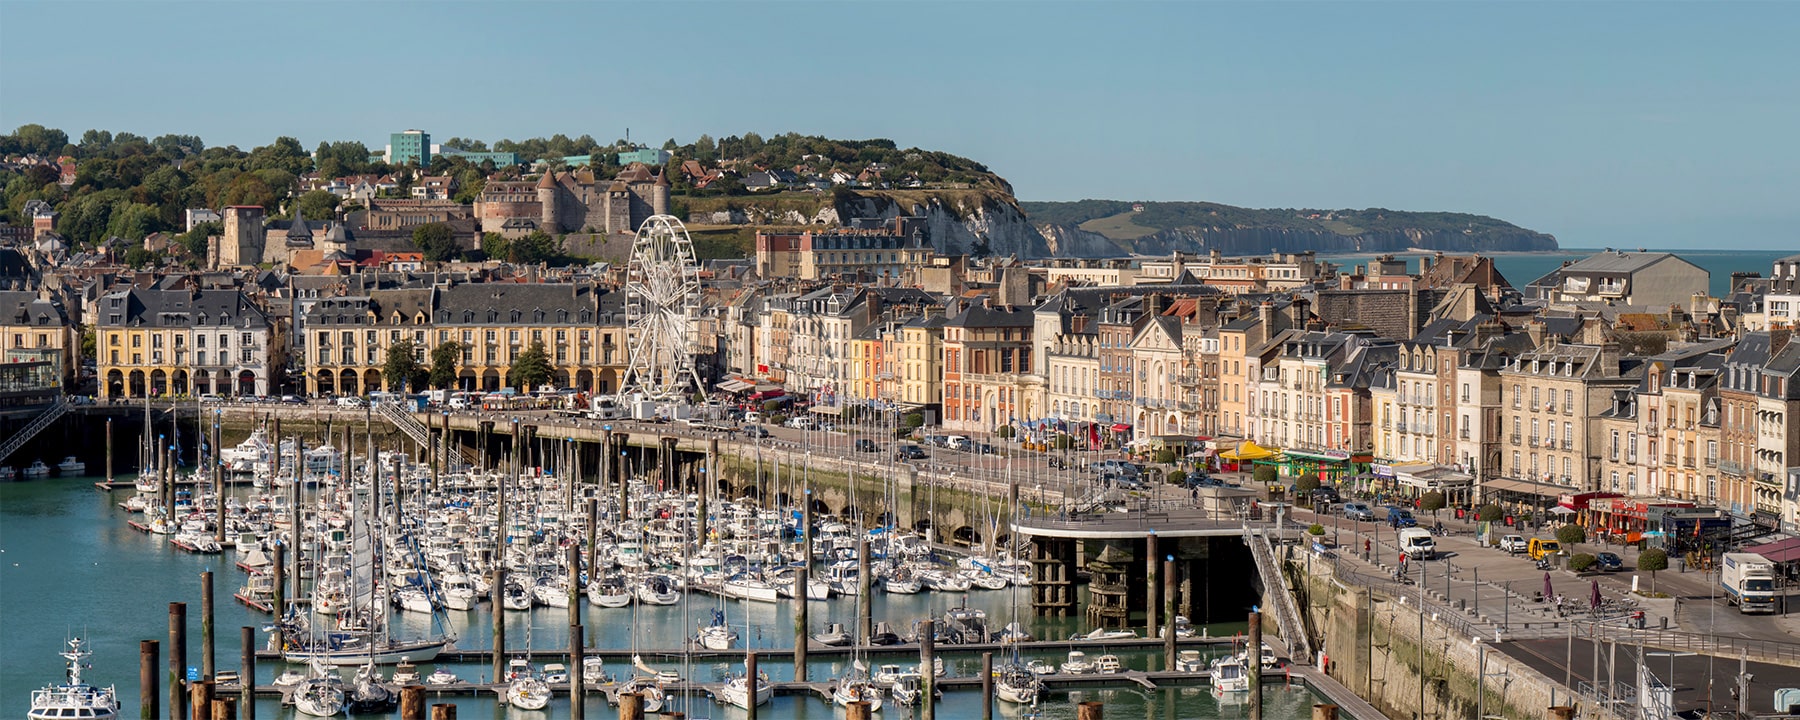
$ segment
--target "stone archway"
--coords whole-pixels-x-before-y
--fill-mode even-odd
[[[579,369],[575,376],[575,389],[579,391],[586,392],[590,394],[594,394],[594,375],[592,371],[588,369]]]
[[[115,369],[108,372],[106,386],[106,396],[110,398],[115,398],[123,396],[125,392],[125,385],[124,374],[120,371]]]
[[[167,373],[161,369],[156,369],[151,372],[150,377],[150,390],[153,395],[159,397],[167,397],[169,389]]]
[[[339,394],[346,396],[355,396],[363,394],[359,391],[358,374],[353,370],[346,369],[339,372],[339,386],[338,390]]]
[[[335,374],[329,370],[320,370],[316,375],[313,393],[320,396],[335,393]]]
[[[481,390],[485,392],[495,392],[501,389],[501,377],[499,372],[494,369],[487,369],[482,373],[481,380]]]
[[[383,386],[381,371],[376,369],[369,369],[364,372],[363,377],[363,381],[364,395],[380,390]]]
[[[475,391],[478,387],[478,380],[474,371],[465,367],[458,374],[456,386],[463,391]]]
[[[131,370],[129,377],[129,386],[128,397],[139,398],[145,397],[147,393],[146,379],[142,370]]]
[[[173,394],[178,396],[189,394],[189,378],[186,369],[177,369],[172,374],[172,382],[171,389]]]
[[[214,393],[211,375],[209,371],[204,369],[196,369],[193,375],[193,393],[197,395],[210,394]]]
[[[261,394],[257,392],[257,375],[252,371],[246,370],[239,373],[237,385],[237,394],[241,396],[251,396]]]

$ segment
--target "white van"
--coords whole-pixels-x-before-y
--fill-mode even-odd
[[[971,441],[967,437],[958,435],[948,435],[945,441],[945,446],[953,450],[966,451],[972,447]]]
[[[337,398],[336,403],[338,407],[350,409],[362,408],[365,404],[364,399],[358,396],[342,396]]]
[[[762,415],[760,411],[747,411],[743,417],[743,424],[750,425],[760,424],[762,421]]]
[[[1407,554],[1408,558],[1415,558],[1419,560],[1433,560],[1436,556],[1435,543],[1429,531],[1421,528],[1407,528],[1399,530],[1398,537],[1401,550]]]

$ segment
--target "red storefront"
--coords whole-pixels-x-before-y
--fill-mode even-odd
[[[1655,499],[1613,497],[1589,501],[1589,509],[1593,520],[1589,525],[1590,534],[1612,536],[1628,543],[1641,541],[1652,508],[1691,508],[1695,506],[1692,502]]]
[[[1559,496],[1558,506],[1576,512],[1576,523],[1591,529],[1595,527],[1593,519],[1592,506],[1594,502],[1608,499],[1624,497],[1618,493],[1604,492],[1591,492],[1575,494],[1563,494]]]

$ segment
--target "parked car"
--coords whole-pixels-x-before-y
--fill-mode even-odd
[[[923,459],[927,457],[926,451],[921,446],[910,444],[902,444],[896,450],[896,460],[906,460]]]
[[[998,451],[992,445],[985,443],[974,443],[971,448],[971,451],[977,454],[987,455],[994,454]]]
[[[1327,486],[1321,486],[1313,490],[1311,496],[1312,502],[1316,505],[1322,503],[1334,503],[1341,502],[1341,497],[1335,488]]]
[[[750,425],[755,425],[761,423],[763,419],[763,414],[759,411],[747,411],[743,417],[743,422]]]
[[[745,424],[740,429],[747,437],[754,438],[766,438],[770,437],[770,432],[760,425],[752,424]]]
[[[1409,510],[1402,508],[1391,506],[1387,508],[1387,520],[1391,527],[1396,528],[1408,528],[1417,526],[1417,521]]]
[[[1597,562],[1595,567],[1604,572],[1614,572],[1621,571],[1623,567],[1622,559],[1617,554],[1610,552],[1601,552],[1596,555]]]
[[[290,394],[281,396],[280,402],[284,404],[295,404],[302,405],[307,404],[305,400],[297,395]]]
[[[1366,503],[1358,502],[1351,502],[1343,505],[1343,515],[1348,519],[1358,521],[1375,521],[1376,517],[1373,511]]]
[[[224,399],[220,396],[215,394],[204,394],[198,397],[200,403],[218,403],[223,402]]]
[[[362,408],[365,404],[363,398],[356,396],[344,396],[337,398],[336,403],[338,407],[351,409]]]
[[[788,427],[796,429],[809,430],[814,429],[815,424],[813,418],[809,416],[802,415],[792,418],[786,423]]]
[[[1517,554],[1525,552],[1528,548],[1528,544],[1526,540],[1523,536],[1515,534],[1509,534],[1502,537],[1498,544],[1500,550],[1513,554]]]
[[[949,448],[949,435],[927,435],[924,439],[924,444],[940,447]]]
[[[946,437],[945,446],[953,450],[966,451],[971,448],[971,442],[968,437],[957,435],[952,435]]]
[[[866,438],[858,438],[854,444],[854,449],[860,452],[880,452],[880,447],[874,440]]]
[[[1117,474],[1135,477],[1142,474],[1142,468],[1135,464],[1123,460],[1113,459],[1107,459],[1092,464],[1089,469],[1100,474]]]

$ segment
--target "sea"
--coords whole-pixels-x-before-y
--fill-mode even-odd
[[[0,485],[0,659],[0,717],[24,718],[32,690],[63,679],[61,651],[65,638],[80,635],[94,651],[87,682],[117,687],[123,717],[139,716],[137,668],[139,640],[160,640],[163,645],[157,676],[166,677],[169,602],[188,603],[189,666],[198,667],[201,658],[200,573],[214,572],[218,667],[238,670],[240,627],[262,628],[270,619],[231,598],[244,579],[231,550],[213,557],[188,554],[126,525],[129,515],[116,506],[133,491],[96,491],[93,478],[59,478]],[[658,608],[583,608],[588,646],[613,649],[668,648],[709,620],[714,609],[722,609],[749,648],[792,648],[792,601],[769,605],[690,595],[684,604]],[[1219,702],[1203,682],[1148,691],[1124,681],[1111,688],[1047,692],[1041,709],[1046,719],[1074,718],[1079,700],[1103,700],[1109,718],[1215,719],[1248,717],[1247,705]],[[1065,638],[1080,630],[1079,620],[1030,618],[1028,589],[967,592],[966,603],[986,611],[994,628],[1015,616],[1038,638]],[[567,648],[567,611],[543,609],[504,613],[509,647],[541,650]],[[909,596],[874,594],[872,616],[905,632],[916,619],[940,615],[963,598],[928,592]],[[517,711],[489,697],[427,697],[427,703],[455,703],[460,717],[531,720],[568,717],[568,700],[560,694],[546,711]],[[1264,717],[1274,720],[1304,720],[1320,697],[1298,685],[1266,685]],[[484,610],[449,614],[448,622],[463,650],[490,647],[491,614]],[[831,719],[842,714],[817,697],[777,696],[761,717]],[[743,670],[740,663],[683,663],[682,657],[645,652],[645,662],[706,682]],[[979,719],[982,701],[976,691],[950,691],[937,709],[944,720]],[[689,718],[745,718],[746,712],[697,697],[673,699],[666,710],[684,710]],[[809,608],[815,631],[834,621],[853,625],[854,603],[836,599]],[[980,657],[945,652],[949,674],[978,675]],[[845,669],[843,659],[816,659],[808,664],[812,681],[826,681]],[[296,711],[269,697],[258,702],[258,718],[300,718]],[[1160,652],[1120,653],[1127,668],[1160,669]],[[760,667],[778,682],[793,679],[792,661],[766,657]],[[618,716],[599,694],[586,700],[586,717],[604,720]],[[489,665],[450,666],[466,681],[486,681]],[[258,684],[267,684],[287,666],[268,660],[258,661]],[[401,630],[430,631],[422,615],[395,615]],[[1079,642],[1027,655],[1058,663]],[[1227,636],[1244,632],[1243,623],[1207,626],[1209,635]],[[917,710],[884,705],[878,718],[913,717]],[[1019,711],[996,702],[997,717],[1018,717]],[[609,661],[607,670],[617,676],[631,672]],[[436,666],[421,663],[420,674],[429,674]]]
[[[1727,293],[1731,274],[1735,272],[1754,272],[1766,277],[1771,273],[1775,259],[1794,254],[1800,250],[1752,250],[1675,249],[1651,251],[1672,253],[1710,272],[1710,294],[1719,298]],[[1567,248],[1556,251],[1531,252],[1486,253],[1494,260],[1497,269],[1515,287],[1521,287],[1561,266],[1565,262],[1578,260],[1602,252],[1604,248]],[[1320,255],[1321,259],[1346,267],[1369,262],[1380,254],[1347,254],[1343,255]],[[1405,253],[1395,255],[1408,261],[1410,272],[1419,272],[1419,257],[1430,253]],[[1636,248],[1619,248],[1635,252]]]

